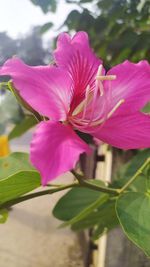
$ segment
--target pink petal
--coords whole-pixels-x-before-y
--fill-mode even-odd
[[[89,129],[88,133],[89,132],[95,137],[115,147],[123,149],[132,149],[149,148],[150,146],[150,115],[145,114],[138,112],[137,112],[133,114],[116,116],[109,119],[100,127],[94,128]]]
[[[25,64],[19,59],[14,58],[7,61],[0,69],[0,75],[7,75],[11,76],[13,83],[15,87],[19,92],[22,98],[34,109],[42,115],[47,116],[54,120],[66,120],[66,114],[68,113],[72,95],[71,88],[71,80],[66,72],[55,67],[49,66],[44,66],[32,67]]]
[[[57,43],[57,48],[54,53],[54,55],[56,62],[58,66],[63,68],[69,72],[74,82],[75,91],[74,92],[74,99],[73,108],[80,103],[81,100],[84,96],[87,85],[89,85],[92,89],[95,85],[95,76],[97,72],[98,68],[99,65],[102,64],[102,61],[96,57],[91,48],[90,48],[88,36],[86,32],[79,32],[71,39],[69,35],[65,33],[60,34]]]
[[[110,86],[110,82],[108,81],[105,82],[105,86],[107,91],[111,90],[112,104],[112,108],[119,100],[124,99],[125,101],[120,107],[118,110],[118,114],[123,113],[133,113],[138,110],[142,109],[146,103],[150,100],[150,64],[146,61],[143,60],[136,64],[126,61],[125,62],[114,67],[106,74],[109,75],[115,75],[117,76],[116,80],[112,81]]]
[[[46,185],[48,181],[54,179],[58,176],[74,168],[76,163],[79,158],[79,155],[84,152],[89,153],[90,149],[88,145],[81,140],[70,127],[57,122],[46,121],[48,122],[41,122],[38,126],[33,138],[31,145],[31,161],[36,168],[38,169],[41,174],[42,178],[42,185]]]

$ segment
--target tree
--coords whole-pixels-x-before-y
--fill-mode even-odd
[[[92,44],[92,46],[98,55],[99,56],[104,59],[107,68],[118,63],[119,63],[126,59],[129,59],[135,62],[145,58],[150,61],[150,40],[149,36],[150,18],[150,11],[149,7],[150,1],[148,0],[143,1],[135,0],[93,0],[94,1],[86,0],[66,0],[66,3],[71,4],[76,3],[80,7],[80,11],[73,9],[67,17],[65,21],[63,26],[67,26],[68,31],[74,30],[78,31],[83,29],[89,33]],[[47,2],[47,9],[45,9],[45,13],[49,11],[50,7],[54,2],[58,4],[59,2],[58,0],[52,1],[45,1],[33,1],[43,9],[45,4],[43,2]]]

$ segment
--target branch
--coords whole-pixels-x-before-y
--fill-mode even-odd
[[[120,194],[126,190],[136,179],[141,173],[142,175],[143,170],[147,167],[148,164],[150,164],[150,158],[148,158],[145,162],[141,167],[141,168],[137,170],[137,171],[131,178],[119,191]]]

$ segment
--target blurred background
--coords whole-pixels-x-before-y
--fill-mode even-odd
[[[77,31],[83,30],[89,33],[91,45],[98,56],[103,59],[106,69],[127,59],[136,62],[142,59],[146,59],[150,62],[150,0],[20,0],[0,0],[0,66],[9,58],[16,55],[23,59],[28,65],[42,65],[48,64],[53,60],[52,54],[58,34],[63,31],[73,34]],[[8,223],[0,226],[0,267],[50,267],[54,265],[56,267],[64,267],[83,266],[81,251],[77,236],[69,230],[55,230],[59,224],[50,214],[53,206],[60,196],[58,194],[50,199],[46,197],[41,203],[41,200],[34,200],[29,203],[21,204],[14,208],[11,213]],[[0,91],[0,135],[8,134],[11,128],[21,123],[25,117],[24,111],[20,107],[13,96],[2,87]],[[133,265],[140,267],[150,266],[145,257],[136,250],[136,259],[131,258],[129,251],[135,251],[130,244],[126,245],[126,240],[122,241],[122,237],[118,241],[118,245],[117,257],[124,262],[123,267],[129,267]],[[29,151],[29,144],[32,134],[32,130],[26,134],[10,143],[11,151]],[[106,267],[120,267],[121,261],[115,262],[114,259],[107,258]],[[128,247],[126,257],[121,251]],[[68,173],[64,179],[68,180],[72,179]],[[2,83],[5,80],[0,77]]]

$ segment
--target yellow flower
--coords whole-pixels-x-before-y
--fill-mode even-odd
[[[8,140],[8,137],[6,136],[0,136],[0,157],[7,156],[10,152]]]

